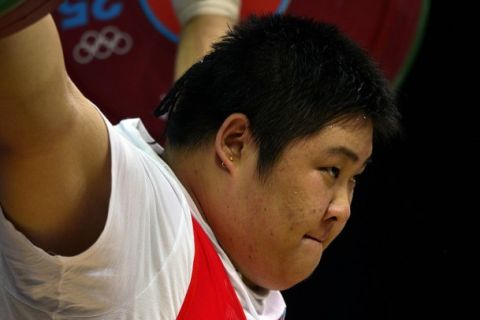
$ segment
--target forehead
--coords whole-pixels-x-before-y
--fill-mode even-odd
[[[362,161],[366,161],[370,156],[372,152],[373,134],[373,126],[370,120],[359,117],[347,120],[332,123],[323,128],[315,134],[293,142],[286,150],[286,156],[291,153],[293,155],[308,154],[312,156],[332,157],[341,156]]]

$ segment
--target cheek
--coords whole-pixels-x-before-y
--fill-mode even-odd
[[[316,170],[311,170],[307,174],[303,173],[292,176],[284,182],[285,187],[281,197],[277,200],[282,203],[283,207],[287,209],[287,215],[290,220],[307,219],[313,216],[322,216],[331,200],[333,193],[332,188],[327,185],[320,172]]]
[[[320,224],[327,207],[322,202],[320,198],[308,192],[302,191],[292,191],[290,195],[286,196],[278,202],[281,203],[281,217],[277,220],[281,222],[277,227],[278,231],[288,240],[293,240],[298,241],[302,239],[304,235]]]
[[[288,199],[291,207],[296,213],[297,218],[302,219],[313,219],[311,218],[321,219],[327,210],[329,204],[333,196],[333,192],[324,182],[318,174],[313,173],[311,176],[302,181],[302,185],[297,188],[297,191],[292,192],[292,196]]]
[[[251,235],[254,231],[260,233],[264,241],[278,248],[289,246],[294,246],[296,242],[300,241],[305,234],[318,226],[326,212],[331,197],[331,193],[325,184],[320,174],[315,171],[311,171],[308,175],[302,174],[287,174],[275,177],[269,185],[258,188],[252,194],[248,200],[249,205],[248,214],[251,218],[250,225]],[[289,173],[294,173],[292,169]]]
[[[247,214],[252,216],[247,226],[248,234],[250,237],[249,241],[255,241],[255,246],[263,258],[272,257],[280,254],[284,247],[290,245],[288,242],[293,240],[292,233],[296,232],[293,223],[295,219],[296,210],[292,207],[292,202],[279,194],[277,190],[269,189],[265,192],[258,193],[249,200],[251,204]]]

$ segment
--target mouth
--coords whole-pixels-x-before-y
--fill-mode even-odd
[[[331,239],[332,232],[333,226],[331,223],[329,226],[327,226],[321,230],[313,231],[310,232],[304,235],[304,238],[312,240],[320,243],[324,245]]]
[[[322,243],[325,241],[323,240],[321,240],[321,239],[307,234],[307,235],[304,236],[304,238],[312,240],[317,242]]]

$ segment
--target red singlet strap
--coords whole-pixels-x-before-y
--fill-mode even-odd
[[[211,241],[196,220],[192,216],[195,246],[195,252],[192,276],[187,294],[177,319],[182,320],[246,320],[245,314],[221,261]]]

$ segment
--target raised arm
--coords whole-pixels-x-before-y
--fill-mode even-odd
[[[224,35],[228,29],[238,22],[241,0],[177,0],[172,3],[174,3],[177,16],[182,26],[175,64],[175,80],[179,78],[187,69],[207,53],[211,49],[211,45]]]
[[[65,119],[72,116],[71,106],[65,105],[65,95],[68,83],[60,44],[52,17],[46,17],[33,25],[21,31],[0,40],[0,124],[0,144],[2,148],[2,155],[33,147],[46,138],[39,134],[58,130],[57,126],[61,126]]]
[[[80,252],[94,242],[101,229],[106,216],[110,181],[107,131],[99,114],[69,79],[65,69],[59,37],[52,17],[48,15],[32,25],[0,40],[0,204],[4,215],[34,243],[47,251],[70,255]],[[82,222],[89,222],[86,227],[82,227]]]

